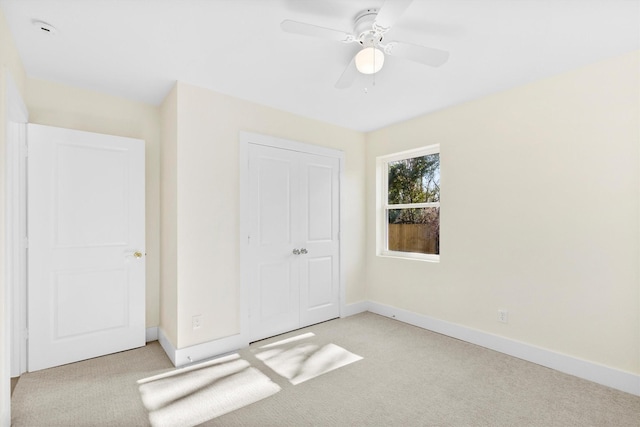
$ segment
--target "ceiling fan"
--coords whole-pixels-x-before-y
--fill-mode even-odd
[[[382,68],[386,55],[400,57],[434,67],[444,64],[449,59],[449,52],[434,48],[398,41],[385,41],[385,35],[408,7],[414,0],[386,0],[380,9],[368,9],[361,12],[356,18],[353,32],[349,33],[342,31],[291,20],[282,20],[281,27],[285,32],[321,38],[346,43],[358,43],[363,47],[353,58],[342,74],[334,87],[341,89],[350,87],[356,78],[359,72],[363,74],[375,74]]]

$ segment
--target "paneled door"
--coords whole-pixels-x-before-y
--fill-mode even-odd
[[[28,371],[34,371],[138,347],[145,345],[145,243],[144,202],[145,198],[144,141],[135,139],[28,124],[28,278],[28,316],[29,322]]]
[[[335,158],[256,144],[249,144],[250,239],[249,244],[249,312],[250,342],[334,318],[339,316],[339,159]]]
[[[300,172],[299,176],[300,194],[300,215],[301,221],[299,235],[302,253],[297,258],[300,270],[299,278],[300,294],[300,327],[306,326],[339,317],[339,160],[335,158],[306,154],[301,154],[299,162]]]

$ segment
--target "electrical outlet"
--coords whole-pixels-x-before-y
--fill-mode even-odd
[[[193,330],[195,330],[201,328],[202,324],[202,316],[200,315],[196,315],[192,317],[192,324]]]
[[[508,311],[505,309],[498,309],[498,311],[497,320],[502,323],[508,323]]]

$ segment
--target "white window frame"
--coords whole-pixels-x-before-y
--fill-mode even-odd
[[[436,262],[440,261],[440,254],[427,254],[412,252],[392,251],[388,249],[388,210],[396,208],[415,208],[440,207],[440,202],[421,203],[409,204],[388,204],[388,185],[389,163],[396,161],[434,154],[440,154],[440,144],[436,144],[382,156],[376,157],[377,187],[376,220],[377,224],[376,243],[377,256],[409,259]]]

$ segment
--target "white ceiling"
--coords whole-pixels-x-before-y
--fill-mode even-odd
[[[0,0],[0,7],[5,14],[28,75],[159,105],[176,80],[360,131],[368,131],[635,50],[640,49],[640,0],[415,0],[385,37],[451,51],[450,61],[437,69],[389,56],[381,72],[372,77],[362,77],[349,89],[338,90],[333,87],[359,46],[283,33],[278,26],[284,18],[351,32],[355,16],[364,9],[381,7],[383,0]],[[31,24],[34,19],[49,22],[59,31],[50,37]]]

